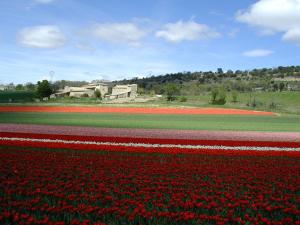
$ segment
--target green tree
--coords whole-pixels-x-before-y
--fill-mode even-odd
[[[211,100],[213,104],[216,100],[219,92],[218,87],[217,89],[216,87],[212,89],[211,92],[211,98],[212,96]]]
[[[49,97],[52,93],[53,92],[50,84],[47,80],[42,80],[44,81],[38,81],[37,86],[37,96],[41,98],[48,97]]]
[[[156,94],[154,90],[150,90],[149,95],[151,96],[155,96],[155,94]]]
[[[95,97],[101,100],[102,98],[101,93],[99,89],[96,89],[94,93]]]
[[[181,102],[187,102],[187,97],[185,96],[181,96],[179,100]]]
[[[170,101],[172,101],[176,99],[176,95],[178,95],[180,90],[179,91],[179,87],[176,84],[172,83],[168,83],[165,87],[165,92],[167,96],[167,100]]]
[[[281,93],[284,89],[285,87],[285,85],[282,81],[279,85],[279,89]]]
[[[238,93],[235,89],[234,92],[233,90],[231,94],[232,98],[232,102],[237,102],[238,94]]]
[[[274,91],[278,91],[278,87],[279,88],[277,83],[273,84],[273,89]]]
[[[227,97],[225,88],[223,87],[222,86],[219,90],[218,98],[217,100],[217,104],[224,105],[226,102],[226,97]]]
[[[31,90],[31,91],[35,90],[35,85],[33,83],[29,82],[25,84],[26,90]]]
[[[20,90],[18,91],[23,90],[24,90],[24,86],[22,84],[18,84],[16,87],[16,90]]]
[[[144,95],[145,93],[145,88],[141,87],[138,87],[137,92],[139,95]]]
[[[218,87],[216,87],[211,90],[211,97],[212,95],[211,103],[214,104],[224,105],[226,102],[226,97],[227,97],[225,88],[223,87],[216,88]]]

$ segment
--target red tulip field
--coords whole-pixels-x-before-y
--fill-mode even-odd
[[[260,117],[271,120],[281,118],[273,113],[234,109],[200,108],[151,108],[115,107],[1,106],[0,111],[4,123],[0,123],[0,224],[74,225],[128,225],[168,225],[209,224],[214,225],[249,224],[280,224],[285,225],[300,224],[300,138],[298,132],[258,132],[251,130],[244,131],[196,130],[180,128],[183,123],[193,119],[195,123],[202,124],[210,117],[188,117],[194,115],[216,115],[226,115],[229,120],[241,119],[240,126],[249,126],[239,117],[229,117],[235,115],[244,116],[253,122]],[[158,124],[156,129],[146,129],[147,122],[155,123],[157,119],[163,123],[163,118],[171,119],[169,124],[183,121],[178,129],[162,129]],[[127,124],[122,127],[108,127],[118,119],[123,119]],[[21,124],[35,120],[36,124]],[[98,122],[99,127],[89,127]],[[63,122],[73,118],[69,124]],[[123,117],[130,114],[133,118]],[[76,126],[78,119],[81,126]],[[132,122],[137,124],[130,128]],[[170,117],[159,117],[162,114]],[[289,119],[283,122],[290,124]],[[282,127],[280,123],[275,126]]]
[[[198,140],[174,139],[86,136],[1,132],[0,137],[0,212],[0,224],[179,224],[300,224],[300,142],[287,142],[219,140]]]
[[[141,114],[157,114],[161,115],[166,114],[170,114],[203,115],[266,115],[273,116],[277,114],[270,112],[237,109],[213,108],[155,108],[133,107],[98,107],[60,106],[0,106],[0,112],[52,112],[75,113],[118,113]]]

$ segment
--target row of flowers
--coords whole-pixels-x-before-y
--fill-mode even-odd
[[[123,137],[101,136],[86,136],[72,135],[50,134],[42,134],[26,133],[22,133],[0,132],[0,137],[10,137],[31,138],[50,139],[71,140],[84,141],[107,142],[112,142],[133,143],[166,144],[171,144],[194,145],[207,145],[240,146],[248,146],[271,147],[283,147],[300,148],[300,142],[295,142],[273,141],[261,141],[229,140],[196,140],[186,138],[184,139],[175,139],[160,137],[162,138],[151,138],[129,137]]]
[[[116,137],[94,137],[88,136],[88,137],[65,135],[36,134],[14,133],[2,133],[0,135],[0,144],[5,145],[36,147],[44,147],[45,145],[49,148],[64,148],[80,150],[122,151],[129,152],[154,153],[162,153],[177,154],[181,153],[190,154],[205,154],[238,155],[248,155],[293,156],[300,156],[300,142],[271,142],[249,141],[229,141],[225,140],[221,141],[205,140],[190,140],[168,139],[138,138]]]
[[[131,150],[129,146],[120,149],[129,153],[120,152],[119,146],[89,146],[89,150],[104,149],[108,151],[77,151],[72,149],[84,150],[87,146],[79,145],[74,145],[67,146],[60,143],[47,144],[40,142],[36,142],[34,148],[0,145],[0,224],[54,224],[58,225],[71,224],[198,224],[300,224],[300,157],[270,157],[254,155],[248,156],[237,155],[201,154],[138,154],[129,152],[147,152],[141,148]],[[60,150],[67,147],[71,150]],[[26,145],[27,141],[19,144]]]

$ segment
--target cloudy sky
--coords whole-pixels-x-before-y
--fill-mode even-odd
[[[96,0],[0,0],[0,83],[16,83],[35,82],[42,79],[48,79],[52,76],[53,80],[65,79],[69,80],[118,79],[156,75],[173,72],[186,71],[214,71],[221,66],[223,70],[232,69],[247,69],[285,65],[299,65],[300,59],[300,0],[245,0],[241,1],[223,0],[200,1],[196,0]]]

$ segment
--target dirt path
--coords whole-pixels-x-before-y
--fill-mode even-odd
[[[0,112],[53,112],[86,113],[118,113],[141,114],[177,114],[200,115],[260,115],[266,115],[273,116],[277,114],[270,112],[257,111],[237,109],[215,108],[153,108],[121,107],[79,107],[71,106],[73,107],[55,106],[0,106]]]
[[[9,124],[0,124],[0,132],[8,132],[44,134],[78,135],[85,136],[95,136],[118,137],[126,137],[149,138],[172,139],[204,140],[223,140],[268,141],[281,142],[279,141],[288,142],[300,142],[300,132],[267,132],[245,131],[222,131],[176,130],[148,129],[139,129],[117,128],[102,128],[88,127],[66,126],[40,125]]]

